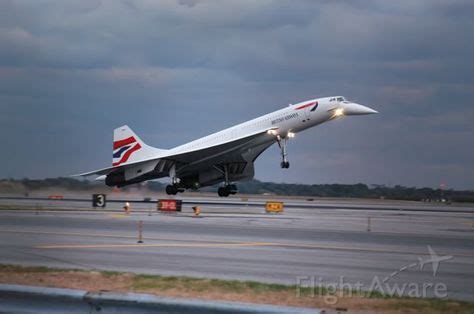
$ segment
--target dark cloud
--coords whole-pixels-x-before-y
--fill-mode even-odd
[[[257,163],[257,178],[265,180],[317,183],[328,182],[356,182],[436,186],[442,181],[456,188],[474,188],[472,139],[474,132],[471,121],[474,115],[470,102],[474,97],[474,43],[472,36],[474,9],[471,1],[243,1],[224,2],[191,0],[167,1],[25,1],[0,1],[0,139],[5,150],[1,157],[0,177],[40,177],[64,175],[105,166],[109,161],[112,129],[126,122],[150,144],[167,148],[295,102],[313,97],[341,94],[379,110],[381,115],[352,118],[335,121],[301,134],[291,144],[292,169],[286,172],[278,170],[278,152],[272,147]]]

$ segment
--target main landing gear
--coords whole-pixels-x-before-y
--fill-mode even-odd
[[[280,134],[279,136],[278,134],[276,139],[281,151],[282,161],[280,164],[281,168],[288,169],[290,165],[289,161],[287,159],[287,143],[288,139],[287,137],[281,138]]]
[[[166,188],[166,193],[169,195],[175,195],[179,192],[184,192],[185,190],[185,188],[181,187],[176,184],[172,184],[174,185],[167,185]]]
[[[232,194],[233,195],[237,193],[238,191],[236,185],[232,184],[229,184],[218,188],[218,193],[219,197],[227,197]]]
[[[172,184],[166,186],[166,193],[169,195],[175,195],[179,192],[184,192],[185,190],[185,188],[184,187],[180,185],[180,179],[177,177],[176,172],[176,165],[174,164],[170,167],[169,175],[172,179]]]
[[[221,168],[216,166],[213,167],[223,173],[224,179],[224,186],[218,188],[218,193],[219,197],[227,197],[232,194],[233,195],[237,193],[238,191],[237,186],[234,184],[230,184],[229,179],[229,174],[228,165],[223,165],[221,170]]]

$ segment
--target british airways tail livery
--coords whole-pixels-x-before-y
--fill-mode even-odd
[[[81,174],[77,176],[98,175],[109,186],[121,187],[139,182],[170,176],[171,184],[166,187],[166,192],[172,196],[187,189],[195,189],[223,182],[223,186],[219,187],[218,192],[219,196],[226,196],[237,193],[237,189],[233,182],[254,178],[254,162],[261,153],[275,143],[279,146],[281,153],[281,168],[289,168],[289,162],[287,156],[287,142],[294,137],[296,133],[331,120],[344,116],[374,114],[375,110],[347,100],[341,96],[337,96],[309,100],[298,103],[196,140],[180,146],[167,150],[155,148],[147,145],[126,125],[114,130],[113,156],[112,167]]]

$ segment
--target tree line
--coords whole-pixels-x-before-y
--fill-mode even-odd
[[[249,180],[251,181],[238,182],[239,193],[244,194],[256,194],[281,195],[311,197],[335,197],[358,198],[387,199],[402,200],[425,201],[435,201],[474,202],[474,191],[470,190],[436,189],[427,187],[421,188],[416,187],[373,185],[369,185],[361,183],[355,184],[297,184],[264,182],[257,180]],[[35,180],[31,179],[8,179],[0,180],[0,194],[11,193],[27,193],[31,191],[44,189],[59,188],[74,191],[95,191],[99,189],[104,191],[113,189],[105,186],[102,182],[59,177]],[[167,184],[157,181],[150,181],[143,184],[122,188],[125,190],[138,187],[142,189],[146,189],[152,192],[164,192],[165,188]],[[217,190],[217,186],[200,189],[202,191],[209,192],[213,192]]]

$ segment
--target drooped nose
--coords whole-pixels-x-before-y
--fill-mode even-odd
[[[378,113],[377,111],[370,108],[369,107],[358,104],[356,103],[351,102],[347,103],[342,103],[341,106],[344,112],[343,114],[346,115],[361,115],[374,114]]]

